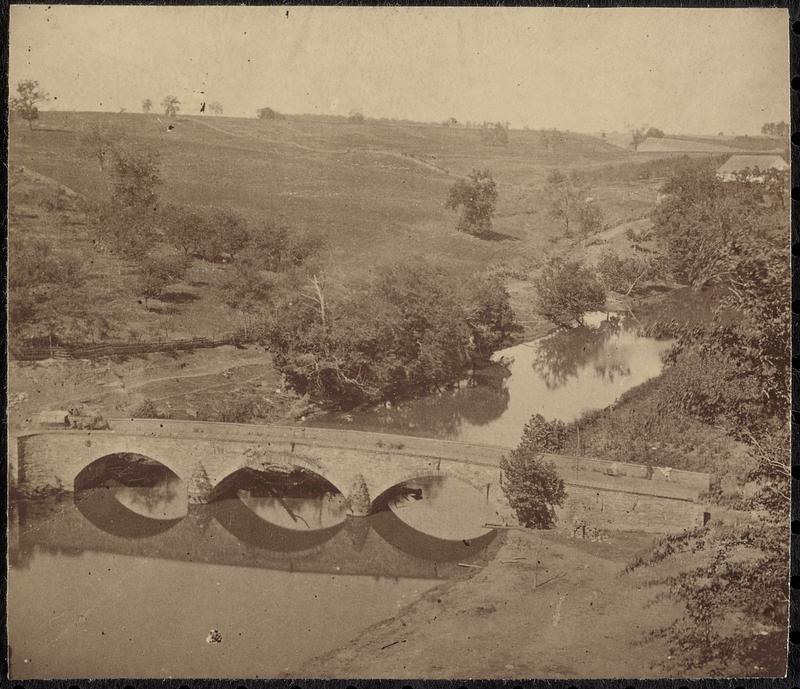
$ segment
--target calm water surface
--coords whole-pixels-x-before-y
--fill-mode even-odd
[[[610,406],[624,392],[660,374],[662,367],[661,356],[672,342],[639,336],[635,322],[612,314],[596,313],[586,317],[587,326],[561,332],[531,343],[525,343],[497,352],[493,359],[493,364],[460,383],[458,388],[392,406],[350,414],[333,414],[309,421],[309,425],[397,433],[504,446],[515,446],[531,414],[540,413],[547,419],[574,420],[586,411]]]
[[[410,481],[385,495],[369,518],[347,518],[344,500],[332,485],[312,475],[282,475],[243,470],[223,481],[211,505],[188,505],[185,485],[162,465],[138,457],[118,455],[83,472],[74,496],[14,503],[11,514],[8,622],[12,677],[229,677],[301,674],[304,660],[341,646],[371,624],[386,618],[444,579],[468,575],[458,563],[484,563],[497,545],[494,532],[482,527],[494,519],[482,494],[463,483],[442,478]],[[514,445],[531,413],[569,421],[588,409],[606,407],[625,391],[660,373],[665,342],[639,337],[626,322],[598,315],[585,327],[497,352],[494,363],[453,390],[392,407],[350,415],[330,415],[313,424],[419,435],[489,444]],[[206,641],[212,628],[222,634],[220,644]]]

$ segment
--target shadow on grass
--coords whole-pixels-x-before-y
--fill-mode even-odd
[[[193,293],[180,291],[172,291],[170,292],[165,292],[160,296],[159,301],[170,304],[183,304],[193,302],[199,300],[199,296]]]
[[[490,241],[494,241],[498,242],[503,241],[520,241],[520,238],[515,236],[490,230],[490,231],[475,235],[478,239]]]

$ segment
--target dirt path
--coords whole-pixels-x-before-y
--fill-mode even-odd
[[[573,541],[552,532],[512,532],[492,563],[469,580],[442,584],[393,617],[368,629],[347,646],[303,665],[307,675],[324,677],[531,678],[653,677],[663,673],[672,661],[664,642],[648,640],[647,632],[674,619],[674,606],[653,602],[654,591],[640,575],[619,575],[633,553],[649,545],[652,537],[640,535],[617,535],[608,543]],[[679,673],[677,662],[671,672]]]

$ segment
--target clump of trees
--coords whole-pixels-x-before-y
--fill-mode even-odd
[[[561,506],[566,496],[563,479],[559,476],[553,463],[544,460],[544,454],[560,450],[563,444],[561,426],[548,424],[541,415],[536,414],[526,425],[519,445],[501,460],[500,467],[503,473],[502,489],[521,524],[527,527],[542,529],[553,527],[557,518],[555,508]]]
[[[353,110],[348,116],[348,122],[354,124],[364,124],[366,120],[365,116],[359,111]]]
[[[317,276],[308,281],[305,287],[276,301],[272,316],[263,324],[262,337],[273,353],[276,365],[296,391],[326,405],[348,407],[427,392],[456,381],[473,362],[486,358],[516,328],[507,293],[499,280],[477,276],[466,281],[420,260],[405,264],[381,266],[370,279],[333,287]]]
[[[654,232],[662,244],[666,267],[677,281],[697,289],[727,282],[741,255],[742,240],[747,236],[763,233],[770,224],[774,227],[776,219],[775,213],[765,212],[763,205],[764,193],[770,189],[759,182],[744,180],[724,183],[711,172],[702,168],[694,168],[672,178],[661,189],[666,198],[653,212]],[[785,190],[778,189],[778,195],[784,198],[788,193],[788,176]]]
[[[784,120],[776,123],[765,123],[761,128],[761,133],[766,136],[779,137],[788,137],[790,132],[790,127]]]
[[[445,207],[455,211],[462,210],[457,225],[457,230],[476,236],[485,235],[491,231],[492,221],[498,198],[497,186],[489,170],[473,170],[468,179],[458,179],[449,190]]]
[[[714,523],[668,539],[634,567],[649,566],[681,553],[695,553],[692,566],[665,580],[671,595],[685,606],[685,615],[661,632],[692,666],[728,671],[738,663],[750,671],[754,661],[764,664],[757,627],[785,634],[788,599],[785,578],[788,566],[788,520],[790,495],[790,310],[788,306],[791,274],[786,254],[786,213],[765,205],[759,184],[719,184],[713,176],[683,175],[670,180],[668,184],[675,201],[657,215],[673,270],[682,280],[699,287],[716,283],[724,293],[711,322],[682,330],[670,355],[659,400],[660,414],[688,417],[724,430],[747,447],[750,465],[740,481],[749,481],[755,490],[731,499],[729,505],[753,516],[728,525]],[[769,659],[776,672],[784,670],[785,651],[780,643],[776,657]],[[747,618],[747,626],[732,622]]]
[[[146,98],[142,101],[141,108],[143,113],[148,114],[152,111],[153,103],[150,98]]]
[[[40,89],[38,81],[29,79],[18,82],[16,89],[17,95],[12,97],[10,103],[10,109],[13,114],[28,122],[29,128],[33,130],[33,123],[39,119],[39,112],[37,104],[48,100],[48,94]]]
[[[594,273],[579,260],[560,257],[552,257],[545,264],[534,281],[538,296],[538,305],[540,312],[552,322],[562,327],[583,326],[585,313],[601,310],[605,304],[605,291]]]
[[[497,122],[493,123],[485,122],[480,130],[482,142],[487,145],[498,146],[504,146],[508,144],[508,123]]]

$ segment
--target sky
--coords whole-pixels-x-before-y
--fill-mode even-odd
[[[510,121],[512,126],[547,127],[589,132],[614,131],[645,124],[675,133],[758,133],[762,123],[789,119],[788,16],[786,9],[540,8],[176,7],[12,5],[10,20],[9,75],[12,90],[20,79],[35,78],[51,98],[41,109],[138,112],[145,97],[158,104],[167,93],[178,96],[185,114],[199,113],[201,102],[220,101],[227,115],[254,117],[256,108],[267,106],[282,112],[345,115],[356,109],[367,116],[433,121],[454,117],[461,121]]]

